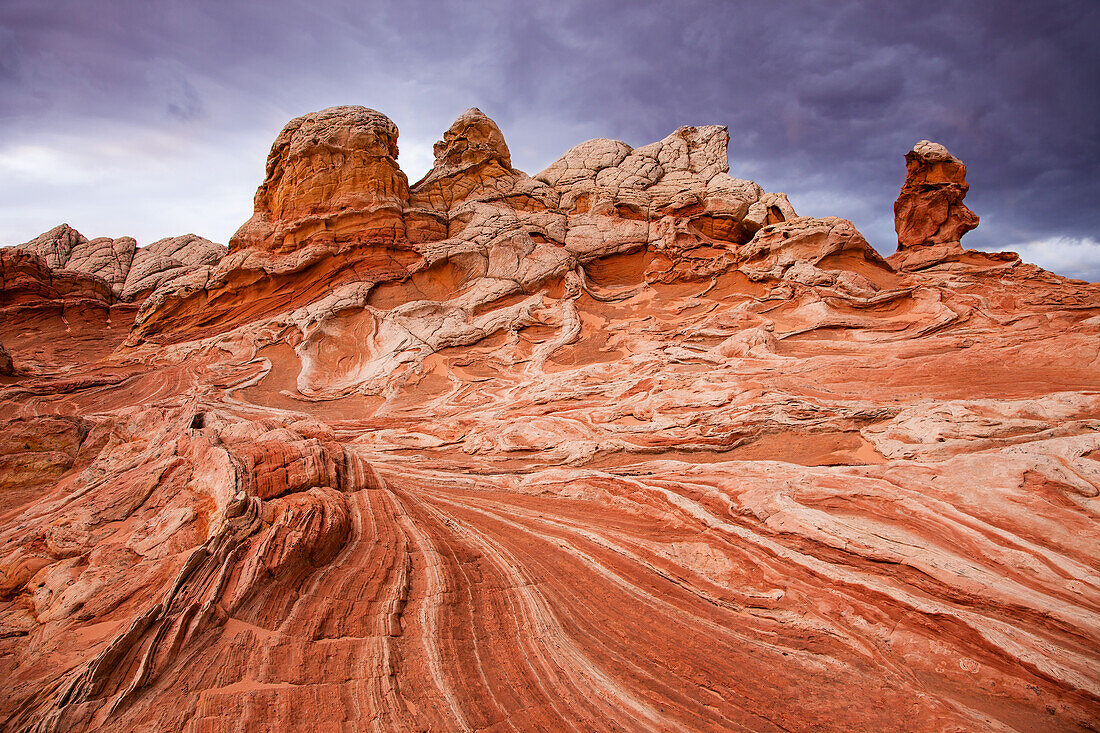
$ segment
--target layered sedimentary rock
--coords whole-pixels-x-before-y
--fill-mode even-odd
[[[109,284],[101,278],[70,270],[51,268],[42,256],[20,248],[0,248],[0,307],[9,308],[34,305],[42,302],[66,300],[73,302],[90,301],[108,305],[112,296]]]
[[[959,242],[964,234],[978,226],[979,218],[962,203],[970,187],[965,179],[967,167],[939,143],[921,140],[906,154],[907,176],[895,205],[895,223],[899,248]]]
[[[664,140],[633,151],[623,143],[593,140],[575,148],[534,178],[511,167],[509,149],[497,125],[476,108],[461,115],[436,145],[434,168],[406,194],[392,198],[396,161],[386,151],[396,153],[397,129],[389,119],[363,107],[339,107],[293,120],[280,134],[268,156],[268,176],[256,195],[256,214],[231,240],[231,253],[208,272],[164,288],[144,302],[130,342],[174,342],[249,322],[258,324],[282,312],[281,320],[311,320],[325,308],[358,308],[374,305],[424,299],[440,304],[426,317],[427,340],[418,335],[413,354],[385,355],[399,363],[416,362],[443,343],[457,343],[482,333],[466,312],[500,299],[534,291],[543,283],[571,272],[583,281],[582,262],[652,246],[647,278],[671,280],[696,275],[705,278],[732,259],[722,255],[719,265],[710,254],[749,239],[763,223],[781,221],[796,215],[783,194],[766,194],[757,184],[728,176],[727,130],[719,126],[681,128]],[[338,213],[309,220],[330,222],[308,236],[285,238],[301,221],[285,213],[302,207],[333,206],[341,200]],[[315,160],[293,150],[317,151],[321,147],[301,140],[354,139],[370,153]],[[396,213],[405,228],[405,238],[380,235],[374,226],[349,225],[347,236],[335,236],[339,221],[361,222]],[[317,177],[341,181],[361,199],[348,203],[339,192],[314,204]],[[407,341],[399,312],[383,316],[377,330],[387,338]],[[286,210],[270,205],[273,190],[303,193]],[[608,156],[590,149],[621,151]],[[326,123],[332,132],[317,132]]]
[[[137,311],[136,305],[116,303],[109,283],[99,277],[67,269],[52,269],[45,258],[34,252],[15,247],[0,248],[0,341],[18,369],[18,381],[2,383],[28,395],[26,385],[42,373],[52,375],[52,385],[47,391],[92,384],[103,379],[117,383],[124,378],[110,373],[118,371],[108,366],[101,375],[95,363],[107,355],[126,338]]]
[[[398,131],[396,125],[381,113],[362,107],[337,107],[295,118],[285,126],[274,143],[267,160],[267,176],[255,194],[255,214],[230,240],[230,249],[260,248],[276,252],[287,252],[309,243],[393,241],[404,235],[402,214],[408,200],[408,181],[396,162]]]
[[[23,373],[32,378],[43,370],[54,374],[67,373],[71,384],[82,384],[102,378],[90,376],[90,366],[125,340],[143,301],[158,290],[202,278],[225,253],[227,248],[191,234],[162,240],[140,249],[130,237],[87,239],[67,225],[62,225],[21,246],[0,248],[0,339],[25,357]]]
[[[253,729],[456,730],[1094,730],[1100,723],[1100,529],[1100,285],[1068,280],[1012,258],[957,252],[910,267],[904,257],[947,245],[927,240],[884,260],[846,219],[798,217],[784,196],[728,175],[725,127],[686,127],[641,149],[608,139],[581,143],[534,177],[514,169],[501,129],[477,109],[462,114],[437,145],[434,170],[401,194],[393,123],[365,108],[339,108],[293,120],[275,142],[255,212],[224,257],[209,243],[162,242],[135,253],[123,286],[139,292],[126,320],[117,302],[104,322],[0,320],[0,337],[21,370],[0,391],[0,721],[11,730],[238,730]],[[105,305],[114,297],[104,279],[57,271],[36,253],[2,251],[4,303],[29,302],[63,286]]]
[[[1014,253],[985,253],[972,250],[964,252],[960,242],[963,235],[978,226],[979,218],[962,202],[970,188],[966,180],[966,166],[939,143],[921,140],[906,155],[907,176],[895,204],[895,229],[898,235],[898,250],[892,261],[901,269],[920,269],[939,263],[966,258],[972,262],[992,259],[1006,261],[1018,259]]]

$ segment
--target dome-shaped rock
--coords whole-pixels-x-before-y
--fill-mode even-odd
[[[311,113],[288,122],[275,141],[268,156],[266,177],[255,195],[255,214],[230,240],[231,251],[249,248],[286,252],[314,242],[390,242],[404,233],[402,213],[408,201],[408,180],[397,164],[398,128],[388,117],[374,110],[357,106],[342,106]]]

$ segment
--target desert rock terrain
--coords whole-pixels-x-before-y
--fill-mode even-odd
[[[799,217],[786,196],[730,174],[724,126],[683,127],[643,148],[604,138],[580,143],[535,176],[513,168],[504,133],[477,108],[462,114],[436,144],[433,170],[412,185],[398,165],[398,126],[365,107],[337,107],[291,120],[273,143],[251,217],[225,246],[189,234],[138,247],[131,237],[89,239],[65,224],[0,254],[0,727],[14,731],[151,730],[1096,731],[1100,720],[1100,285],[1055,275],[1009,254],[964,249],[960,240],[979,220],[964,204],[966,167],[941,145],[922,140],[906,156],[906,179],[895,207],[899,250],[884,259],[847,219]]]

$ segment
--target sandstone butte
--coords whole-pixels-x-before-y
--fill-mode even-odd
[[[435,147],[435,167],[412,186],[398,165],[397,126],[375,110],[343,106],[291,120],[273,144],[252,217],[224,247],[190,234],[138,248],[133,239],[88,239],[65,225],[0,254],[0,720],[7,731],[259,730],[1096,731],[1100,720],[1100,285],[1053,275],[1010,254],[965,250],[959,240],[978,220],[965,206],[965,166],[940,145],[922,140],[906,157],[908,175],[896,207],[899,251],[884,260],[846,219],[798,217],[785,196],[729,175],[724,126],[684,127],[641,149],[603,138],[579,144],[535,177],[514,169],[502,131],[476,108],[463,113]]]

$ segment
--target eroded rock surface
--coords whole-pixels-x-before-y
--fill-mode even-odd
[[[17,247],[32,252],[41,256],[49,267],[55,269],[63,269],[68,261],[75,247],[86,245],[89,240],[67,224],[62,224]]]
[[[116,296],[120,295],[136,249],[136,241],[129,237],[114,239],[103,237],[89,240],[67,224],[63,224],[16,248],[41,256],[51,270],[67,270],[103,280]]]
[[[964,234],[978,226],[979,218],[962,203],[970,187],[966,181],[966,166],[939,143],[921,140],[906,155],[907,177],[895,206],[895,217],[899,248],[959,242]]]
[[[512,169],[509,150],[502,133],[497,125],[477,108],[471,108],[458,118],[434,146],[435,162],[430,172],[413,187],[411,203],[414,207],[422,207],[444,213],[471,196],[499,184],[502,193],[510,189],[515,179],[523,175]]]
[[[135,239],[128,237],[113,239],[104,237],[94,239],[74,247],[64,268],[89,274],[101,278],[108,284],[115,295],[120,295],[137,248]]]
[[[191,234],[163,239],[141,249],[132,237],[111,238],[102,237],[89,240],[67,224],[62,224],[32,240],[11,249],[34,254],[41,258],[51,277],[66,277],[62,273],[102,281],[109,288],[112,302],[141,300],[163,283],[192,274],[196,270],[214,264],[224,256],[227,247]]]
[[[944,263],[957,261],[971,264],[1004,262],[1018,260],[1017,254],[1010,252],[987,253],[975,250],[963,250],[960,242],[963,235],[977,227],[980,219],[962,203],[970,187],[966,180],[966,166],[939,143],[921,140],[906,154],[907,176],[895,205],[895,228],[898,235],[898,250],[890,261],[901,269],[918,270]]]
[[[408,201],[408,181],[396,162],[398,129],[385,115],[364,107],[344,106],[305,115],[289,122],[279,134],[267,159],[267,176],[255,194],[255,215],[230,239],[230,249],[260,248],[283,253],[313,243],[393,241],[403,236],[402,213]]]
[[[912,208],[906,230],[933,233],[885,261],[846,219],[798,217],[785,197],[729,175],[725,127],[686,127],[642,149],[606,139],[581,143],[534,177],[513,168],[501,129],[476,108],[461,115],[437,144],[434,170],[405,191],[392,121],[366,108],[338,108],[293,120],[275,142],[253,216],[226,253],[198,237],[164,240],[134,253],[119,302],[104,278],[57,269],[43,258],[81,245],[63,231],[32,251],[0,250],[1,339],[21,369],[0,390],[0,719],[9,730],[231,730],[251,728],[389,730],[1095,730],[1100,724],[1100,286],[1062,278],[1009,256],[965,252],[940,236],[966,228]]]
[[[226,247],[193,234],[159,240],[135,252],[120,294],[123,301],[135,301],[153,292],[159,285],[209,271],[209,267],[217,263],[226,254]]]

